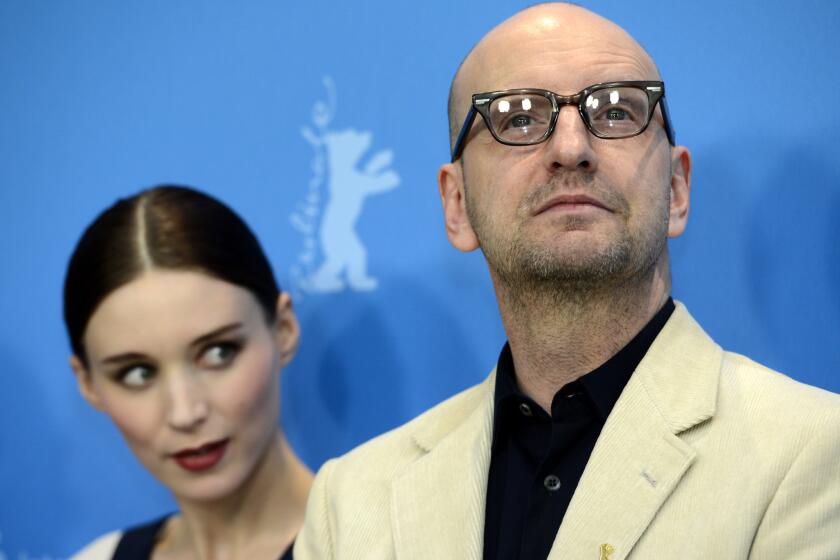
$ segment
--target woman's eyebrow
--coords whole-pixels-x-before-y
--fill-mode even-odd
[[[228,324],[215,329],[197,338],[189,344],[191,346],[198,346],[212,339],[238,329],[243,326],[241,322],[237,322]],[[127,352],[106,357],[100,362],[104,365],[111,364],[118,364],[128,362],[148,360],[150,359],[147,355],[137,352]]]
[[[225,325],[211,331],[195,339],[189,346],[198,346],[210,340],[238,329],[243,326],[241,322],[237,322]]]
[[[133,352],[128,352],[120,354],[107,357],[100,362],[103,364],[109,364],[129,362],[135,361],[148,360],[148,356],[141,353]]]

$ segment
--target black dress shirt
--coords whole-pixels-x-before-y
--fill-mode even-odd
[[[503,348],[497,366],[492,450],[488,481],[484,535],[484,560],[536,560],[546,558],[604,423],[632,374],[675,308],[670,297],[653,318],[624,348],[595,370],[562,387],[553,397],[550,416],[535,402],[521,392],[517,386],[512,354],[508,345]]]

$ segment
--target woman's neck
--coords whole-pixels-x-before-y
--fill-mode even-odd
[[[233,494],[212,502],[196,502],[185,499],[178,499],[181,515],[173,518],[167,524],[153,556],[155,560],[186,558],[205,560],[263,559],[274,560],[292,543],[303,522],[307,498],[313,475],[294,453],[282,433],[279,431],[251,475]]]

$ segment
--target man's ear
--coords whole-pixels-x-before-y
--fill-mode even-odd
[[[76,379],[78,388],[80,393],[87,402],[93,407],[98,410],[102,411],[102,405],[101,400],[93,385],[91,374],[78,356],[72,355],[68,361]]]
[[[668,236],[672,238],[680,236],[685,230],[688,218],[690,202],[691,168],[692,164],[689,150],[683,146],[676,146],[671,148],[671,193]]]
[[[459,250],[466,252],[476,249],[479,245],[477,237],[469,221],[466,208],[462,163],[456,162],[442,165],[438,174],[439,190],[443,208],[445,228],[450,243]]]
[[[275,322],[277,344],[280,350],[281,366],[284,367],[290,362],[296,353],[299,344],[300,336],[300,327],[293,309],[290,295],[286,292],[282,292],[278,297],[276,311],[276,324]]]

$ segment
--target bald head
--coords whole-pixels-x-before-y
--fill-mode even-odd
[[[479,41],[462,62],[453,79],[450,89],[448,108],[451,147],[453,145],[474,93],[516,88],[539,88],[552,90],[562,94],[571,94],[595,82],[634,79],[659,80],[659,73],[651,57],[629,34],[616,24],[579,6],[565,3],[548,3],[531,7],[519,12],[494,28]],[[571,89],[562,92],[556,89],[557,77],[566,77]],[[577,86],[574,78],[581,75]],[[590,76],[604,76],[595,80]]]

